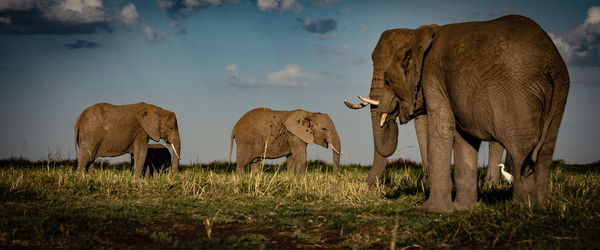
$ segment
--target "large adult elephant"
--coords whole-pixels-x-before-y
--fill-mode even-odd
[[[180,145],[180,138],[175,114],[154,105],[141,102],[127,105],[114,105],[107,103],[98,103],[84,110],[77,120],[74,127],[75,133],[75,147],[79,146],[77,171],[85,171],[92,161],[101,156],[111,157],[130,153],[135,158],[134,169],[134,174],[137,178],[142,176],[144,162],[146,158],[149,138],[155,141],[163,139],[170,144],[176,157],[172,158],[172,168],[174,172],[178,172]]]
[[[477,162],[477,151],[482,140],[499,142],[507,151],[506,163],[512,167],[514,177],[513,195],[518,201],[529,204],[540,204],[547,200],[550,166],[569,88],[569,77],[565,63],[548,35],[531,19],[521,16],[511,15],[489,21],[460,23],[441,26],[423,26],[411,31],[413,35],[409,42],[397,49],[390,63],[384,71],[384,82],[394,93],[393,99],[381,101],[392,105],[386,110],[397,110],[401,122],[411,120],[417,111],[420,94],[426,102],[428,120],[427,129],[427,156],[429,160],[430,195],[423,205],[424,210],[436,212],[448,212],[454,209],[467,209],[476,204]],[[453,147],[454,151],[456,198],[452,201],[452,185],[450,162]],[[384,111],[382,118],[386,120]]]
[[[383,32],[371,56],[374,68],[370,91],[369,98],[358,97],[364,101],[359,104],[353,104],[344,99],[344,103],[351,109],[360,109],[370,104],[371,119],[374,144],[374,156],[371,170],[367,178],[368,184],[374,186],[376,182],[381,180],[387,163],[387,158],[395,152],[398,140],[398,126],[396,122],[400,110],[396,109],[392,102],[395,98],[395,94],[389,86],[385,86],[384,77],[383,75],[385,68],[390,62],[397,49],[408,44],[413,38],[414,30],[408,29],[391,29]],[[414,112],[409,118],[401,117],[400,123],[404,124],[410,119],[414,119],[415,126],[422,162],[424,181],[428,187],[427,132],[427,114],[422,91],[418,91]],[[486,178],[486,186],[495,184],[499,182],[499,168],[496,166],[500,163],[504,148],[500,145],[491,141],[489,148],[488,170]],[[380,118],[383,113],[387,115],[382,121]]]
[[[229,162],[232,154],[234,138],[237,144],[236,159],[237,163],[237,174],[242,175],[247,164],[251,164],[252,171],[256,171],[260,160],[264,158],[271,159],[286,157],[288,170],[302,173],[306,171],[306,148],[308,144],[314,143],[326,148],[331,147],[333,152],[333,172],[337,174],[341,152],[341,143],[333,122],[328,115],[323,113],[309,112],[299,109],[291,111],[282,111],[265,108],[256,108],[243,115],[235,125],[232,131],[230,145]]]

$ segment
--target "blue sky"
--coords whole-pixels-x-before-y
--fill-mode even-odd
[[[260,0],[256,1],[188,0],[128,1],[123,0],[0,0],[0,135],[3,141],[0,145],[0,157],[23,156],[33,159],[42,159],[49,156],[73,157],[73,126],[80,113],[87,107],[99,102],[125,104],[143,101],[157,105],[176,113],[182,138],[182,163],[227,160],[230,132],[238,118],[252,108],[299,109],[329,113],[341,137],[343,150],[350,155],[342,158],[342,163],[371,164],[373,151],[368,109],[357,111],[347,109],[343,103],[344,98],[357,103],[356,95],[368,95],[372,71],[371,53],[382,31],[394,28],[415,28],[424,24],[440,24],[491,19],[508,14],[521,14],[534,19],[550,34],[566,61],[571,75],[571,87],[554,157],[572,163],[585,163],[598,160],[600,89],[600,6],[597,0],[573,1],[439,1]],[[399,147],[393,158],[403,157],[420,161],[413,124],[400,126]],[[309,159],[331,160],[331,151],[312,145],[309,149]],[[482,146],[480,162],[485,162],[486,147]]]

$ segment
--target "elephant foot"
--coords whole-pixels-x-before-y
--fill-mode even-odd
[[[447,213],[452,212],[454,208],[452,202],[450,201],[443,202],[438,200],[434,200],[430,198],[431,199],[429,199],[423,203],[422,208],[423,209],[428,212],[439,213]]]
[[[461,211],[468,210],[472,208],[478,204],[476,202],[458,201],[454,201],[453,204],[454,209]]]

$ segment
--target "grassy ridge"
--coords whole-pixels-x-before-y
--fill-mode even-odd
[[[127,248],[152,247],[166,248],[225,247],[229,248],[352,247],[507,247],[600,247],[600,163],[574,167],[557,161],[551,174],[548,206],[531,208],[510,202],[511,188],[507,185],[480,192],[480,204],[472,210],[444,215],[424,213],[418,206],[426,199],[418,163],[402,161],[393,162],[386,173],[386,185],[370,188],[364,182],[370,168],[357,165],[342,166],[339,177],[331,175],[331,166],[321,162],[310,162],[307,174],[298,176],[287,173],[284,165],[266,165],[261,173],[238,177],[226,163],[217,162],[184,166],[179,174],[164,173],[145,179],[133,179],[128,164],[98,164],[85,175],[73,171],[73,162],[33,162],[13,160],[0,160],[0,248],[29,247],[104,247]],[[486,170],[480,169],[480,184]]]

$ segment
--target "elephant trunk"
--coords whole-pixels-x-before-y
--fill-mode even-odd
[[[383,157],[387,157],[393,154],[396,150],[398,139],[398,126],[396,122],[396,116],[391,114],[387,116],[384,123],[382,125],[381,114],[377,106],[371,105],[371,117],[375,150]],[[371,90],[369,95],[372,100],[379,100],[381,99],[384,86],[383,74],[384,70],[375,68],[373,76]]]
[[[397,124],[387,122],[382,126],[380,125],[381,115],[378,109],[378,106],[370,105],[371,118],[374,144],[374,153],[372,167],[367,179],[367,183],[371,186],[375,186],[378,181],[380,181],[383,175],[387,161],[387,157],[393,154],[396,149],[398,137],[398,133]],[[386,66],[380,63],[386,61],[379,58],[373,60],[374,64],[374,70],[369,97],[374,100],[380,100],[383,94],[384,83],[384,67]],[[395,117],[389,117],[388,120],[392,118],[395,122]]]
[[[169,143],[171,144],[171,147],[173,151],[171,167],[172,167],[172,171],[175,172],[175,173],[179,171],[179,163],[181,155],[181,147],[179,135],[177,133]]]
[[[338,134],[334,131],[330,137],[332,137],[328,139],[332,147],[333,163],[333,173],[337,175],[338,174],[340,158],[341,153],[343,153],[341,147],[341,143]]]

